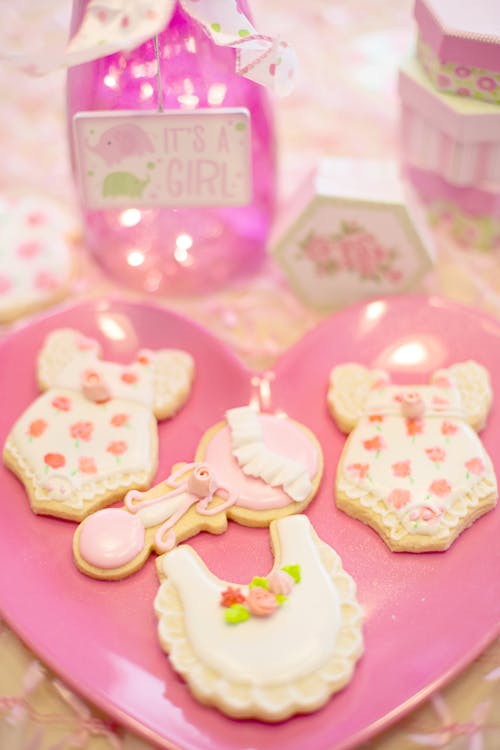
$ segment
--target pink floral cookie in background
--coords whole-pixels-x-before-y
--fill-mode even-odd
[[[384,371],[369,370],[359,364],[347,364],[335,367],[331,372],[328,402],[333,417],[342,431],[350,434],[337,469],[335,492],[337,507],[372,527],[380,534],[391,550],[417,552],[446,550],[463,530],[496,505],[498,493],[493,465],[477,434],[483,428],[491,405],[492,395],[488,374],[485,368],[472,360],[435,372],[429,385],[403,386],[391,385],[388,375]]]
[[[224,420],[209,429],[202,437],[193,463],[179,463],[164,481],[144,493],[134,491],[127,493],[123,507],[100,510],[86,518],[76,531],[73,545],[75,561],[81,571],[92,577],[103,579],[121,579],[133,573],[143,565],[152,551],[161,554],[171,550],[180,542],[202,531],[218,534],[225,532],[229,518],[246,526],[266,526],[276,519],[303,512],[316,493],[322,476],[323,462],[321,447],[312,433],[303,425],[283,415],[258,413],[253,408],[246,406],[227,410]]]
[[[171,665],[186,681],[195,698],[234,718],[255,718],[270,722],[282,721],[296,713],[309,713],[318,709],[349,682],[363,650],[362,622],[363,612],[357,600],[355,582],[345,571],[337,553],[318,537],[305,514],[273,520],[270,530],[275,563],[268,577],[255,577],[247,586],[221,580],[211,573],[191,547],[184,545],[159,558],[157,565],[161,583],[155,602],[160,644],[169,655]]]
[[[0,197],[0,323],[7,323],[19,317],[55,303],[67,295],[75,270],[74,248],[78,235],[75,221],[68,216],[67,210],[54,201],[41,196],[19,196],[15,197]]]
[[[135,361],[125,365],[101,360],[99,343],[72,329],[58,329],[47,337],[38,359],[37,372],[39,385],[43,393],[22,414],[7,437],[3,454],[4,463],[18,476],[25,486],[34,512],[79,521],[93,511],[121,498],[128,490],[148,488],[156,471],[158,447],[157,420],[173,416],[183,405],[189,394],[195,366],[190,355],[180,350],[139,351]]]

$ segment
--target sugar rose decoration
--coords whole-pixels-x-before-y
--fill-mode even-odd
[[[254,577],[247,587],[239,587],[229,586],[221,592],[220,605],[226,609],[225,620],[228,624],[234,625],[248,620],[251,616],[258,617],[267,617],[271,615],[286,602],[294,587],[301,580],[300,565],[288,565],[272,573],[267,577]]]
[[[371,234],[360,225],[355,222],[341,221],[340,229],[337,233],[329,235],[318,234],[311,231],[299,245],[299,256],[308,258],[312,263],[318,276],[331,276],[342,272],[356,275],[361,281],[370,281],[379,283],[385,281],[396,283],[400,281],[402,276],[401,272],[396,266],[398,252],[393,248],[386,248]]]

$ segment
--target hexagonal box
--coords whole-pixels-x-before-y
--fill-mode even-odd
[[[416,0],[414,12],[419,31],[418,50],[418,57],[435,87],[444,92],[500,103],[500,5],[498,0],[474,0],[474,2],[460,2],[456,0]]]
[[[283,213],[271,243],[271,252],[297,294],[307,304],[325,310],[343,306],[361,299],[407,291],[431,268],[434,255],[433,244],[423,217],[410,190],[399,177],[397,164],[392,162],[337,158],[324,160],[297,193]]]

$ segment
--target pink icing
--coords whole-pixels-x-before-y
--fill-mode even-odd
[[[207,446],[204,459],[214,471],[220,486],[230,488],[232,493],[238,497],[237,505],[253,510],[261,510],[284,507],[294,501],[279,487],[271,487],[262,480],[246,476],[242,471],[237,461],[232,454],[230,429],[226,426],[217,432]],[[268,448],[301,463],[307,470],[311,478],[316,474],[318,463],[316,446],[302,429],[289,420],[272,415],[263,414],[259,416],[262,427],[264,441]]]
[[[122,509],[108,508],[96,512],[85,519],[80,528],[79,551],[84,560],[95,567],[106,569],[111,569],[119,567],[128,563],[143,549],[145,541],[145,530],[140,518]]]

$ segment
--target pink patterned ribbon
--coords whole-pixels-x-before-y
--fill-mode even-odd
[[[0,57],[32,74],[40,75],[62,66],[78,65],[122,50],[133,49],[165,29],[171,21],[178,1],[186,14],[202,27],[204,31],[216,45],[233,48],[237,51],[236,60],[236,72],[258,83],[268,87],[280,96],[287,95],[292,90],[297,64],[296,55],[291,47],[284,41],[259,33],[246,15],[238,10],[238,0],[90,0],[79,28],[66,46],[61,35],[54,37],[53,30],[46,30],[46,43],[37,44],[36,48],[11,48],[0,53]],[[55,25],[56,12],[52,1],[52,10]]]

